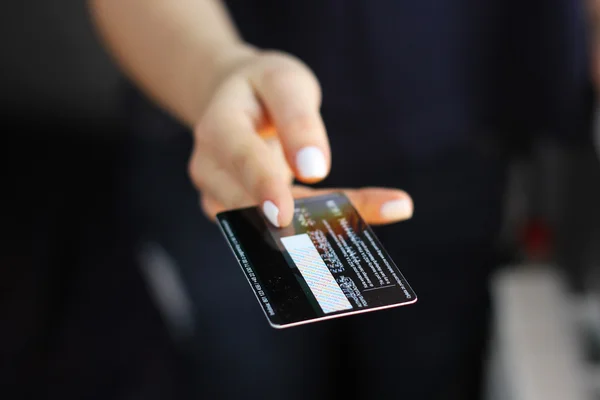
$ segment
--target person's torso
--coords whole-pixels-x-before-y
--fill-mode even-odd
[[[576,79],[582,80],[581,55],[577,53],[577,17],[575,3],[565,0],[492,1],[464,0],[388,0],[374,1],[314,0],[292,1],[262,0],[227,0],[227,5],[244,39],[260,47],[283,50],[298,56],[314,70],[323,88],[323,113],[331,138],[342,137],[345,142],[362,141],[366,133],[375,141],[371,145],[391,146],[404,157],[417,159],[434,155],[449,148],[462,146],[485,133],[497,136],[564,127],[576,100]]]

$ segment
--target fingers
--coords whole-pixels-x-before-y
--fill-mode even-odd
[[[201,207],[205,214],[213,223],[216,219],[216,215],[219,213],[227,210],[227,208],[225,207],[211,196],[207,194],[201,194]]]
[[[250,74],[251,82],[268,111],[269,117],[276,129],[284,150],[285,156],[295,175],[300,181],[308,183],[319,181],[326,177],[329,172],[331,161],[329,144],[323,122],[319,111],[321,100],[320,87],[317,80],[310,70],[302,64],[288,57],[285,58],[275,55],[265,57],[266,66],[257,66],[255,72]]]
[[[410,219],[413,213],[413,204],[411,199],[405,192],[398,190],[378,188],[350,189],[325,189],[317,190],[302,186],[295,186],[292,190],[295,198],[308,197],[343,191],[349,198],[351,202],[366,222],[373,225],[377,225],[388,224]],[[205,213],[209,218],[214,219],[216,214],[231,208],[224,205],[213,197],[208,195],[202,195],[202,206]],[[245,202],[246,207],[250,205],[249,197]]]
[[[213,158],[205,157],[207,158],[196,158],[195,165],[190,169],[199,170],[205,173],[206,177],[202,178],[204,187],[213,188],[212,191],[207,190],[203,190],[201,194],[201,207],[205,214],[209,219],[214,221],[218,213],[231,209],[248,207],[256,204],[242,186],[238,184],[225,168],[220,167]],[[270,148],[275,157],[283,167],[280,172],[289,186],[293,179],[281,152],[281,146],[277,140],[271,139],[266,142]],[[190,174],[197,175],[195,172]]]
[[[195,186],[201,190],[202,204],[203,210],[210,219],[214,219],[215,215],[219,212],[229,209],[240,208],[248,206],[255,205],[254,201],[242,186],[230,175],[228,170],[219,165],[218,161],[210,157],[200,156],[194,153],[190,165],[190,175]]]
[[[411,218],[414,210],[413,203],[409,195],[403,191],[395,189],[379,188],[343,189],[312,189],[304,186],[296,185],[292,190],[295,198],[314,196],[343,191],[347,195],[351,202],[366,222],[370,224],[376,225],[393,223]]]
[[[242,207],[249,197],[252,203],[260,205],[271,223],[276,226],[285,226],[290,223],[293,215],[293,200],[289,184],[269,146],[256,132],[255,125],[256,113],[261,112],[250,88],[244,80],[234,80],[222,88],[211,104],[204,118],[195,131],[195,149],[190,167],[190,173],[198,188],[222,204],[232,208]],[[226,171],[226,173],[218,173],[214,171]]]
[[[406,220],[411,218],[414,210],[413,202],[409,195],[403,191],[395,189],[379,188],[344,189],[314,189],[304,186],[296,185],[291,189],[295,199],[299,198],[322,195],[339,192],[344,192],[359,213],[367,223],[374,225],[388,224]],[[227,209],[243,207],[252,205],[250,198],[244,195],[243,191],[237,193],[242,197],[231,201],[241,205],[234,207],[225,204],[210,195],[203,194],[202,199],[202,206],[205,213],[209,218],[214,219],[216,214]],[[227,196],[222,197],[227,199]]]
[[[273,137],[265,140],[266,144],[270,148],[272,156],[274,157],[274,161],[278,166],[276,169],[276,171],[290,186],[294,179],[293,172],[288,165],[284,155],[282,146],[280,142],[277,138]]]

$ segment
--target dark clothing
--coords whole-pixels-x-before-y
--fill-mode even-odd
[[[297,55],[314,70],[323,87],[323,114],[333,149],[333,173],[321,186],[383,185],[404,188],[415,198],[415,215],[411,221],[375,229],[377,234],[420,297],[417,305],[280,331],[271,329],[219,231],[201,215],[197,196],[185,172],[192,142],[189,133],[130,89],[126,99],[131,138],[113,175],[105,170],[113,160],[105,147],[43,135],[49,143],[25,136],[21,124],[19,146],[7,146],[8,152],[19,155],[15,170],[32,170],[9,183],[8,190],[34,202],[15,213],[23,203],[6,206],[5,229],[11,237],[1,273],[3,330],[0,385],[6,398],[180,399],[185,398],[189,381],[204,398],[224,398],[227,394],[245,398],[290,399],[348,398],[469,399],[477,397],[488,315],[487,277],[496,265],[495,240],[501,222],[505,169],[510,148],[538,133],[576,140],[588,76],[580,3],[567,0],[227,0],[231,12],[245,39],[260,47],[280,49]],[[149,243],[157,244],[171,256],[192,302],[192,330],[181,332],[164,321],[173,321],[150,304],[148,282],[142,282],[143,259],[137,251]],[[119,219],[112,212],[113,182],[119,183]],[[13,245],[15,236],[27,236],[34,231],[31,248]],[[49,131],[46,120],[30,132]],[[73,138],[89,134],[88,128],[75,131]],[[69,151],[68,146],[86,150],[80,153]],[[135,243],[129,252],[130,232]],[[40,152],[30,151],[34,141]]]
[[[130,251],[129,240],[119,230],[120,224],[115,214],[115,183],[122,172],[115,168],[117,160],[116,142],[104,139],[94,126],[53,119],[27,120],[29,114],[15,118],[9,126],[17,126],[19,134],[7,138],[3,154],[7,173],[3,185],[4,198],[1,231],[3,242],[0,254],[0,399],[134,399],[155,400],[187,398],[185,357],[178,353],[150,296]]]
[[[287,51],[301,58],[314,70],[324,89],[322,113],[332,145],[333,159],[332,173],[321,186],[387,186],[404,188],[413,196],[416,211],[411,221],[375,229],[377,234],[420,297],[416,306],[280,331],[271,330],[217,228],[202,217],[196,193],[185,174],[192,143],[189,133],[132,91],[128,102],[134,134],[124,172],[125,194],[129,200],[127,214],[140,242],[156,242],[173,258],[194,306],[195,333],[188,348],[198,355],[197,386],[200,394],[246,396],[250,392],[261,398],[331,398],[354,395],[371,398],[466,399],[477,398],[486,340],[488,311],[488,277],[497,263],[495,245],[501,221],[507,157],[516,137],[543,132],[568,138],[566,126],[572,127],[584,69],[578,49],[583,45],[574,35],[578,16],[572,2],[558,0],[521,2],[460,0],[391,1],[301,1],[229,0],[228,5],[245,39],[257,46]]]
[[[333,134],[333,154],[346,152],[346,157],[338,157],[327,184],[344,186],[383,185],[406,188],[412,195],[416,205],[414,218],[409,222],[377,228],[376,232],[420,297],[415,306],[279,331],[270,328],[218,229],[203,216],[198,205],[198,196],[188,179],[186,165],[191,147],[191,136],[166,118],[138,103],[134,111],[137,137],[127,155],[129,166],[124,171],[126,193],[131,202],[127,214],[138,231],[140,243],[159,243],[174,261],[194,306],[195,337],[191,339],[189,350],[198,356],[197,376],[198,390],[208,396],[240,396],[249,392],[259,392],[262,398],[308,398],[315,399],[360,393],[369,398],[389,398],[401,392],[406,397],[424,399],[453,398],[467,399],[476,390],[485,340],[488,303],[487,279],[496,262],[493,248],[501,217],[505,159],[485,146],[472,146],[447,152],[431,163],[412,163],[396,157],[376,159],[376,145],[367,161],[360,163],[362,151],[335,142],[341,138]],[[348,132],[353,136],[369,127],[355,118],[334,118],[324,113],[329,132]]]
[[[259,47],[281,49],[296,55],[313,68],[323,87],[323,110],[338,115],[354,114],[363,121],[369,121],[371,137],[390,142],[390,152],[403,159],[430,159],[473,140],[473,136],[546,133],[565,135],[573,135],[574,110],[582,110],[581,95],[587,81],[587,65],[582,50],[585,46],[581,29],[582,24],[581,3],[569,0],[426,0],[420,1],[398,0],[364,1],[320,0],[294,1],[260,0],[227,0],[227,4],[244,38]],[[364,132],[359,131],[357,140],[362,141]]]

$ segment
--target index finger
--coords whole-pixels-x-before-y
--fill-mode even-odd
[[[319,181],[326,177],[330,170],[331,160],[329,143],[324,125],[319,111],[321,100],[320,87],[316,78],[308,68],[299,62],[289,58],[274,56],[265,61],[265,66],[257,70],[251,79],[253,84],[266,108],[270,118],[274,125],[282,144],[287,161],[293,170],[297,179],[306,183],[310,183]]]
[[[241,186],[252,200],[260,205],[269,221],[276,226],[285,226],[291,222],[293,211],[293,200],[288,181],[280,169],[280,164],[266,141],[256,134],[254,119],[258,106],[251,90],[243,80],[235,80],[225,85],[215,97],[205,116],[196,129],[196,146],[203,149],[200,159],[204,158],[205,164],[212,160],[216,165],[214,169],[221,168],[228,171],[233,180],[232,184],[216,180],[214,176],[199,175],[202,179],[201,186],[224,204],[228,203],[224,191],[236,185]]]

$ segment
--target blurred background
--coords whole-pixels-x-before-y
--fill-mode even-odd
[[[115,393],[135,392],[140,389],[126,387],[133,381],[161,380],[175,382],[184,376],[165,327],[130,256],[126,237],[118,227],[114,195],[119,173],[117,162],[125,135],[119,116],[119,75],[94,37],[84,0],[67,0],[59,3],[28,0],[4,5],[0,13],[0,46],[1,50],[0,107],[4,129],[2,151],[3,178],[2,239],[0,261],[0,386],[3,398],[51,397],[58,394],[80,398],[91,389],[107,388],[92,395],[98,398],[115,398]],[[137,393],[142,398],[167,398],[185,387],[174,383],[165,392]],[[118,378],[134,371],[129,383]]]
[[[157,392],[141,398],[163,398],[174,390],[185,391],[188,360],[159,301],[163,297],[138,269],[131,254],[127,233],[119,224],[118,205],[114,195],[119,176],[119,153],[128,134],[120,120],[120,76],[96,40],[83,1],[48,2],[25,0],[11,4],[11,12],[0,12],[1,73],[0,78],[0,106],[5,128],[2,148],[4,173],[0,255],[0,389],[16,384],[24,391],[36,389],[26,383],[39,381],[57,391],[97,384],[98,379],[86,365],[108,370],[117,383],[120,372],[136,370],[140,380],[155,376],[170,376],[163,396]],[[600,166],[597,148],[588,143],[565,146],[547,137],[525,143],[512,164],[504,234],[498,245],[503,250],[506,266],[491,283],[496,313],[485,398],[494,399],[600,399]],[[156,358],[146,357],[143,365],[136,364],[137,354],[151,348]],[[97,393],[97,398],[111,398],[109,393]],[[597,140],[600,144],[600,129],[593,127]],[[116,361],[110,354],[121,354]]]

